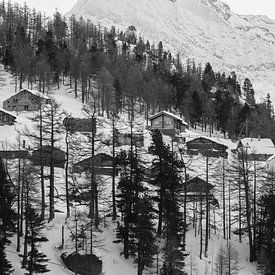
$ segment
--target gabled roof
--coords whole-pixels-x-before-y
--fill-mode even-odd
[[[161,111],[161,112],[155,114],[150,117],[149,116],[149,120],[151,120],[162,115],[168,116],[173,118],[177,120],[184,125],[188,126],[188,123],[180,117],[169,112],[165,111]]]
[[[207,182],[206,181],[197,176],[190,179],[186,182],[187,186],[187,190],[189,191],[193,191],[195,190],[203,192],[206,190],[206,189],[207,184],[209,189],[214,189],[214,186],[208,182],[208,185]]]
[[[250,154],[260,154],[271,155],[275,154],[275,148],[274,144],[270,138],[244,138],[240,140],[239,143],[238,147],[244,146],[242,147],[247,148],[247,153]]]
[[[201,138],[204,139],[208,140],[215,143],[222,145],[230,149],[236,149],[237,146],[238,145],[229,139],[218,138],[205,136],[198,136],[193,138],[192,138],[187,141],[187,143]]]
[[[15,97],[14,96],[19,94],[24,91],[28,92],[38,97],[46,99],[51,99],[51,98],[40,92],[28,89],[24,89],[26,88],[19,90],[19,91],[11,96],[11,97]]]
[[[12,113],[4,109],[0,108],[0,111],[5,113],[15,118],[16,120],[17,117]]]

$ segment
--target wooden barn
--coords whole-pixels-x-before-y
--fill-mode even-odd
[[[213,190],[214,186],[209,183],[197,176],[187,181],[187,195],[188,201],[191,201],[201,199],[205,197],[207,192],[207,187],[208,185],[209,198],[212,199],[214,198],[213,194]],[[180,194],[184,195],[184,191]]]
[[[102,175],[112,175],[113,167],[113,160],[112,156],[109,155],[104,153],[100,153],[94,156],[94,166],[95,174]],[[89,157],[73,165],[73,172],[76,173],[80,173],[90,171],[92,166],[92,157]]]
[[[52,100],[47,96],[39,92],[30,90],[28,89],[21,89],[21,90],[7,99],[3,102],[3,108],[8,111],[19,111],[17,112],[24,111],[36,111],[40,109],[41,104],[49,104]]]
[[[118,133],[117,136],[117,146],[130,145],[131,145],[131,134],[129,133]],[[132,136],[133,144],[140,147],[144,146],[144,137],[143,133],[133,133]]]
[[[188,123],[183,119],[178,116],[166,111],[162,111],[154,115],[149,118],[151,124],[150,128],[153,129],[159,129],[162,133],[166,135],[175,136],[175,134],[178,134],[185,131],[185,129],[188,127]]]
[[[63,150],[56,148],[55,147],[53,152],[54,160],[54,167],[56,167],[63,168],[65,164],[66,158],[66,154]],[[51,164],[51,146],[47,145],[42,147],[43,159],[43,165],[49,167]],[[40,154],[41,150],[39,147],[39,149],[32,151],[31,155],[29,157],[33,164],[39,166],[37,165],[41,165]]]
[[[275,154],[275,148],[274,144],[270,138],[244,138],[239,141],[238,146],[237,148],[239,153],[242,154],[242,152],[247,155],[248,160],[254,161],[266,161],[272,156]]]
[[[0,109],[0,126],[3,125],[13,125],[15,123],[16,117],[16,116],[9,112],[1,108]]]
[[[75,132],[91,132],[96,133],[96,118],[80,118],[66,117],[63,121],[64,126],[65,126],[67,131],[74,133]]]
[[[198,137],[193,139],[186,142],[187,152],[190,155],[196,155],[201,154],[205,156],[218,158],[221,157],[228,157],[227,148],[228,150],[228,145],[225,145],[225,144],[222,140],[208,137]]]

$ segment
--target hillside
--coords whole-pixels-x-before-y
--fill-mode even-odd
[[[216,71],[235,71],[240,78],[247,77],[251,79],[256,92],[256,96],[260,98],[268,92],[272,93],[275,86],[274,74],[275,70],[275,21],[265,16],[241,16],[231,11],[229,6],[220,1],[208,0],[191,0],[171,1],[155,0],[149,1],[143,0],[139,1],[123,0],[118,2],[114,0],[80,0],[67,15],[75,14],[77,18],[81,16],[101,25],[107,27],[114,25],[119,29],[125,31],[129,25],[134,25],[142,37],[157,45],[159,41],[163,41],[165,47],[173,53],[179,52],[183,60],[194,58],[204,66],[205,62],[210,62]]]
[[[58,196],[56,196],[56,210],[58,211],[54,220],[46,225],[43,231],[50,241],[42,245],[42,249],[49,259],[48,267],[51,275],[68,274],[73,274],[69,270],[64,267],[60,256],[62,252],[70,252],[74,251],[74,243],[69,239],[70,233],[69,228],[74,226],[74,216],[67,220],[65,213],[66,209],[64,200],[61,198],[65,196],[64,183],[64,169],[57,168],[55,172],[56,176],[56,185]],[[114,243],[117,222],[112,222],[109,216],[100,226],[99,232],[96,232],[94,238],[100,241],[100,245],[95,247],[95,252],[103,262],[103,267],[104,275],[132,275],[136,274],[136,266],[133,262],[133,259],[125,260],[121,254],[122,246]],[[197,275],[210,274],[215,270],[215,260],[221,244],[225,245],[226,241],[222,237],[221,209],[216,210],[216,222],[217,229],[211,229],[211,237],[209,241],[209,258],[205,258],[199,259],[199,239],[191,225],[193,212],[192,205],[188,205],[188,209],[190,226],[187,235],[187,250],[190,254],[186,259],[186,271],[190,274],[195,271]],[[62,85],[59,91],[55,87],[51,87],[50,95],[54,97],[57,101],[62,104],[61,108],[75,116],[82,117],[84,116],[79,98],[75,99],[68,85]],[[0,142],[3,144],[16,144],[16,139],[18,132],[26,126],[31,126],[31,122],[29,119],[34,113],[22,112],[18,112],[18,122],[13,126],[0,126]],[[246,240],[239,244],[236,235],[232,235],[232,243],[239,253],[240,275],[246,275],[257,274],[255,265],[248,262],[248,246]],[[0,75],[2,82],[0,89],[0,104],[2,104],[2,100],[13,94],[14,86],[14,79],[8,72],[4,71],[1,65]],[[14,236],[11,244],[7,249],[8,258],[12,263],[15,269],[12,274],[18,275],[22,274],[21,263],[21,259],[16,252],[16,237]],[[104,211],[110,207],[106,202],[106,198],[110,197],[111,191],[111,181],[109,177],[100,177],[101,182],[106,182],[101,187],[102,197],[100,200],[102,215]],[[219,165],[220,159],[210,159],[211,166],[209,172],[211,175],[211,183],[215,184],[215,196],[220,202],[221,198],[220,185],[219,180],[212,178]],[[201,168],[205,166],[205,158],[201,156],[193,157],[191,176],[199,175],[204,179],[205,171]],[[72,204],[72,211],[79,211],[85,217],[87,214],[87,209],[74,202]],[[108,136],[110,135],[110,129],[104,124],[98,128],[98,134]],[[63,225],[65,229],[65,244],[64,249],[59,249],[61,242],[61,229]],[[145,131],[145,147],[141,150],[146,150],[151,141],[148,131]],[[144,153],[143,158],[147,162],[151,160],[152,156]],[[171,139],[165,135],[164,140],[170,145]],[[188,136],[194,136],[197,134],[192,131],[187,131]],[[64,138],[59,142],[59,146],[64,146]],[[139,122],[144,122],[144,118],[138,117]],[[7,165],[12,166],[13,161],[9,160]],[[123,117],[121,113],[119,123],[122,123]],[[101,116],[100,120],[105,121],[109,121]],[[77,139],[84,138],[80,133]],[[122,146],[117,151],[127,148]],[[86,177],[82,174],[82,181]],[[214,218],[211,213],[211,221]],[[189,158],[187,155],[183,158]],[[87,145],[83,143],[83,147]],[[47,168],[45,172],[49,172]]]

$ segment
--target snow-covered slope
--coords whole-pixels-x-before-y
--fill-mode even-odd
[[[234,71],[242,78],[249,77],[254,84],[258,97],[272,91],[275,86],[275,38],[275,21],[265,16],[241,16],[232,12],[228,5],[218,0],[143,0],[136,1],[127,0],[79,0],[68,15],[73,14],[77,16],[82,16],[107,27],[113,25],[122,30],[133,24],[144,38],[156,44],[160,41],[173,53],[180,52],[183,59],[194,58],[204,66],[205,62],[210,62],[215,70]]]

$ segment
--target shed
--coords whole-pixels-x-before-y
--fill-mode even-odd
[[[3,108],[8,111],[19,111],[17,112],[24,111],[36,111],[40,109],[41,104],[48,104],[52,101],[49,97],[44,94],[40,93],[40,92],[27,89],[21,89],[21,90],[7,99],[3,102]]]
[[[205,196],[207,189],[207,184],[208,186],[208,190],[211,191],[214,187],[214,186],[197,176],[187,181],[187,193],[197,193],[204,194]]]
[[[117,146],[130,145],[131,145],[131,134],[129,133],[122,133],[118,132],[116,139],[117,143]],[[132,134],[132,138],[133,144],[137,146],[142,147],[144,146],[144,136],[143,132],[137,132]]]
[[[191,155],[198,155],[199,153],[205,156],[218,158],[222,156],[227,158],[228,156],[227,149],[230,147],[224,141],[216,138],[206,137],[197,137],[186,142],[187,149],[187,153]]]
[[[54,163],[54,167],[56,167],[63,168],[65,164],[66,158],[66,153],[62,150],[58,148],[54,148],[53,151]],[[50,166],[51,164],[51,146],[47,145],[46,145],[42,147],[43,159],[43,165],[46,166]],[[35,166],[36,165],[41,165],[40,155],[41,149],[40,147],[39,149],[33,150],[29,158]]]
[[[155,114],[149,118],[151,124],[150,128],[153,129],[159,129],[162,133],[166,135],[175,136],[175,134],[179,134],[180,132],[184,132],[187,127],[188,127],[188,123],[182,118],[172,113],[166,111],[162,111],[156,114]]]
[[[109,155],[104,153],[99,153],[94,156],[94,165],[95,174],[110,175],[112,175],[113,167],[113,160],[112,156]],[[81,173],[86,171],[90,171],[93,159],[92,157],[90,157],[80,161],[73,165],[73,172],[76,173]]]
[[[7,111],[1,108],[0,109],[0,126],[3,125],[13,125],[15,123],[16,117],[15,115],[10,112]]]
[[[187,195],[188,201],[191,201],[205,199],[207,191],[207,187],[208,185],[209,196],[209,200],[214,200],[213,191],[214,186],[212,184],[208,183],[204,180],[197,176],[195,177],[191,179],[186,182],[187,186]],[[183,191],[181,194],[184,195]]]

